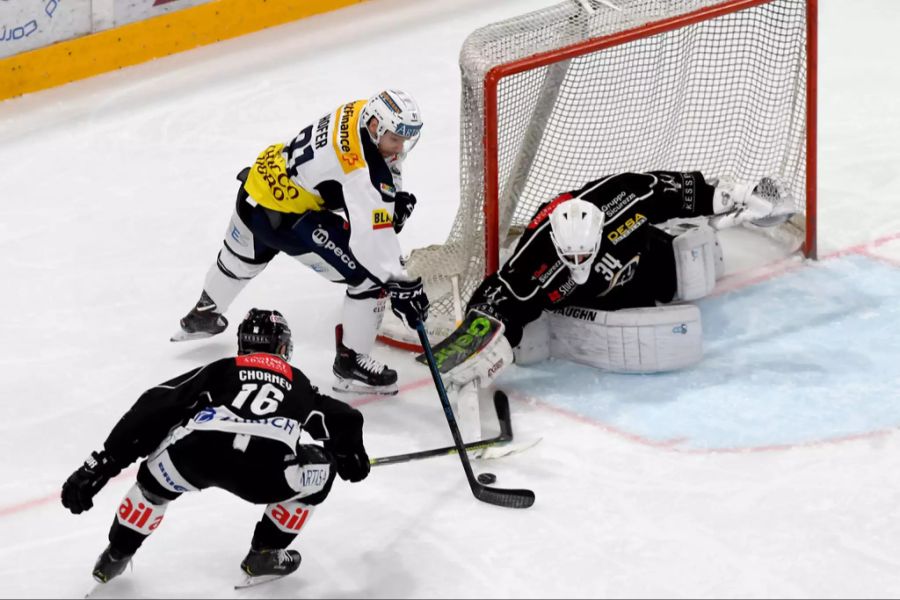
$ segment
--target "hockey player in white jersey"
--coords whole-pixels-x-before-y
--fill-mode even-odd
[[[397,393],[397,373],[371,356],[386,297],[390,298],[392,311],[411,328],[427,316],[428,300],[420,280],[410,278],[401,262],[401,250],[397,236],[414,209],[416,197],[402,189],[402,163],[418,140],[422,125],[421,112],[411,95],[391,88],[365,100],[349,101],[307,125],[290,142],[271,145],[259,155],[252,167],[242,170],[236,205],[215,263],[209,269],[199,301],[182,320],[172,342],[206,337],[221,333],[228,326],[224,314],[238,294],[281,251],[330,280],[347,285],[340,324],[336,325],[335,391],[389,394]]]

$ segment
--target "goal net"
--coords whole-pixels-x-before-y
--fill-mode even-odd
[[[407,262],[408,271],[423,278],[432,305],[427,326],[430,338],[441,339],[454,328],[467,301],[485,275],[498,270],[504,248],[508,248],[541,203],[601,176],[623,171],[700,170],[708,177],[755,180],[764,175],[777,175],[787,184],[796,204],[797,216],[780,229],[809,256],[815,256],[815,0],[567,0],[553,6],[478,29],[467,38],[461,51],[460,206],[446,243],[413,250]],[[392,330],[389,324],[382,333],[395,341],[415,341],[415,333]]]

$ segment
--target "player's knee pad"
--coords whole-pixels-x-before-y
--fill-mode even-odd
[[[150,534],[161,524],[168,502],[155,503],[148,498],[139,484],[135,483],[123,499],[117,511],[116,522],[122,526],[145,536]]]
[[[254,263],[234,253],[227,245],[219,252],[217,259],[217,267],[223,274],[232,279],[239,280],[248,280],[252,279],[265,269],[268,263]]]
[[[524,327],[521,341],[514,349],[515,363],[521,366],[525,366],[542,362],[550,357],[550,320],[548,314],[544,313],[539,318]]]
[[[707,295],[714,289],[716,280],[724,273],[723,256],[716,232],[713,228],[706,224],[681,223],[665,229],[674,237],[672,244],[676,269],[677,290],[674,300],[688,301],[701,298]]]
[[[681,369],[696,364],[702,357],[702,333],[700,311],[696,306],[689,304],[605,311],[576,307],[566,307],[550,314],[551,356],[614,372],[648,373]]]

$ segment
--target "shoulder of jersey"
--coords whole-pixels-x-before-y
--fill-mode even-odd
[[[335,112],[331,143],[344,174],[348,174],[367,167],[360,135],[360,122],[361,114],[367,102],[366,100],[354,100],[341,105]]]

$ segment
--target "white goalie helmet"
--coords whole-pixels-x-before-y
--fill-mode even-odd
[[[409,153],[418,141],[423,123],[418,105],[411,95],[397,89],[387,89],[369,99],[361,114],[362,122],[367,124],[373,116],[378,120],[378,126],[374,135],[370,134],[373,142],[377,145],[386,131],[390,131],[399,136],[405,138],[403,154]]]
[[[559,204],[550,215],[551,237],[558,255],[562,261],[569,269],[573,280],[580,285],[586,282],[602,241],[602,235],[606,214],[592,203],[578,199],[572,199]]]

